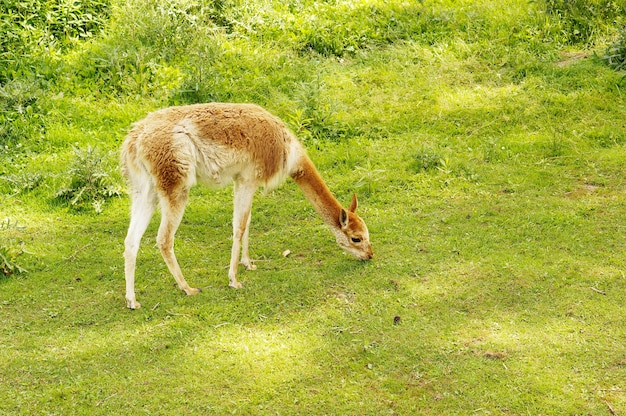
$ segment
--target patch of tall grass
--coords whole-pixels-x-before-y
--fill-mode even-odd
[[[7,1],[0,7],[1,21],[7,35],[2,40],[0,75],[0,157],[7,162],[0,173],[9,176],[22,168],[9,166],[14,153],[56,150],[68,154],[60,159],[70,162],[72,147],[92,145],[94,137],[84,120],[71,120],[71,108],[77,99],[84,106],[150,100],[150,107],[213,101],[256,102],[282,117],[305,142],[340,141],[358,137],[376,138],[406,128],[411,122],[396,123],[407,111],[382,100],[376,115],[359,116],[359,104],[368,104],[372,98],[350,94],[361,85],[370,85],[373,92],[404,67],[421,60],[430,64],[423,71],[433,71],[462,84],[478,82],[492,84],[521,83],[544,69],[544,62],[554,58],[558,45],[591,42],[622,21],[623,1],[566,2],[551,0],[529,4],[517,1],[418,1],[346,0],[327,2],[296,0],[281,2],[219,0],[203,3],[186,0],[111,2],[104,0],[74,2],[28,0],[24,2]],[[431,91],[425,76],[420,94],[438,103],[432,107],[448,113],[451,128],[468,108],[453,113],[441,106],[452,96],[445,91]],[[61,139],[41,140],[49,132],[56,132],[70,124],[76,132],[61,148],[53,149]],[[334,79],[337,68],[348,66],[377,68],[342,80]],[[127,125],[137,118],[133,110],[108,125],[120,138]],[[612,49],[611,65],[620,69],[618,42]],[[438,163],[426,158],[415,162],[415,170]],[[373,61],[392,57],[394,47],[403,54],[392,58],[398,62]],[[112,133],[97,136],[109,140]],[[103,148],[113,148],[114,144],[106,142]],[[388,48],[389,53],[371,53]],[[481,93],[473,91],[479,101]]]
[[[591,44],[614,32],[616,27],[626,24],[626,1],[622,0],[544,0],[547,13],[554,18],[554,24],[556,31],[562,42],[570,44]]]
[[[13,79],[0,84],[0,153],[15,150],[18,146],[22,146],[24,141],[38,136],[44,133],[44,115],[41,106],[41,99],[43,92],[39,84],[35,81],[29,80]]]
[[[617,71],[622,71],[626,70],[626,25],[621,31],[616,40],[609,44],[603,57],[607,64],[613,69]]]
[[[11,79],[29,74],[44,62],[49,59],[49,55],[64,51],[76,46],[79,41],[93,37],[101,31],[108,19],[110,10],[110,0],[69,1],[53,0],[7,0],[0,3],[0,71],[0,83]]]

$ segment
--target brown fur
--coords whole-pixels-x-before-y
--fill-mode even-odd
[[[200,131],[211,134],[207,138],[231,148],[248,152],[251,158],[258,166],[260,170],[259,178],[266,182],[280,170],[285,168],[287,143],[291,140],[283,123],[278,119],[272,116],[260,107],[251,104],[235,106],[212,104],[207,112],[202,110],[207,110],[207,105],[199,105],[199,112],[192,115],[188,118],[195,123]]]
[[[255,165],[257,178],[264,184],[280,171],[284,169],[287,158],[288,143],[293,139],[281,121],[256,105],[248,104],[237,105],[221,103],[212,103],[180,107],[171,107],[152,113],[135,125],[127,137],[123,152],[123,163],[132,163],[137,160],[139,150],[152,176],[158,179],[158,187],[167,194],[174,190],[186,177],[193,161],[189,159],[189,143],[183,140],[172,140],[173,135],[179,134],[190,138],[201,154],[206,153],[203,148],[219,145],[236,151]]]
[[[302,158],[297,170],[292,175],[292,179],[296,182],[310,202],[327,224],[339,228],[339,224],[340,212],[342,208],[340,203],[334,197],[326,185],[318,171],[311,160],[306,156]]]

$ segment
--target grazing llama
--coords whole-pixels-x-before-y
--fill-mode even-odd
[[[150,114],[144,119],[136,123],[125,139],[121,153],[121,161],[124,174],[128,179],[132,201],[130,222],[124,250],[127,306],[132,309],[139,308],[134,289],[135,264],[140,242],[158,203],[162,214],[157,240],[163,258],[181,290],[190,295],[198,293],[201,289],[190,287],[184,278],[174,252],[174,235],[181,221],[191,188],[198,182],[217,188],[234,182],[233,239],[229,275],[229,286],[236,288],[243,287],[237,279],[238,256],[241,251],[241,263],[249,270],[255,269],[248,252],[248,240],[253,196],[259,185],[271,190],[290,176],[295,181],[332,232],[341,248],[361,260],[369,260],[373,256],[367,226],[356,213],[357,199],[355,194],[348,210],[344,209],[331,193],[298,140],[280,120],[258,106],[249,104],[212,103],[167,108]]]

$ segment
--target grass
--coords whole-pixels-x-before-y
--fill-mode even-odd
[[[65,34],[62,42],[32,43],[4,16],[3,26],[21,35],[29,52],[2,67],[0,161],[0,253],[14,253],[10,261],[26,271],[0,276],[0,414],[486,414],[626,414],[625,242],[624,147],[626,143],[624,77],[600,58],[617,45],[620,14],[584,19],[589,4],[476,1],[427,1],[406,8],[403,2],[216,2],[204,7],[185,2],[98,3],[104,20],[82,16],[67,32],[42,24],[38,33]],[[250,246],[259,270],[239,272],[244,290],[227,288],[232,191],[195,188],[176,242],[177,255],[189,284],[203,287],[203,293],[190,298],[178,291],[155,246],[156,217],[142,241],[137,270],[138,311],[124,308],[123,241],[128,223],[128,198],[110,195],[93,210],[89,199],[79,208],[54,196],[80,174],[78,162],[99,148],[89,171],[106,180],[98,199],[108,187],[123,186],[114,156],[130,124],[157,107],[210,100],[257,101],[281,117],[299,134],[332,190],[346,204],[356,189],[373,240],[375,259],[365,264],[344,256],[293,182],[255,199]],[[573,26],[586,29],[575,37],[562,31]],[[132,31],[143,32],[145,39],[131,38]]]

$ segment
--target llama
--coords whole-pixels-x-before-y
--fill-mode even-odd
[[[211,103],[166,108],[152,113],[134,125],[123,143],[121,154],[122,170],[129,183],[131,199],[131,217],[124,250],[127,306],[132,309],[139,308],[134,289],[136,259],[141,239],[158,204],[161,211],[161,220],[157,237],[157,244],[164,260],[180,289],[188,295],[197,294],[201,289],[190,287],[184,278],[174,252],[174,236],[183,216],[190,190],[197,182],[213,187],[221,187],[234,182],[233,239],[229,272],[229,286],[236,288],[243,287],[236,277],[240,251],[240,261],[249,271],[256,268],[249,256],[248,240],[253,196],[259,186],[272,190],[291,176],[334,235],[340,247],[360,260],[370,260],[373,256],[367,226],[356,213],[358,202],[354,194],[349,209],[344,209],[331,193],[299,141],[280,120],[258,106],[250,104]]]

